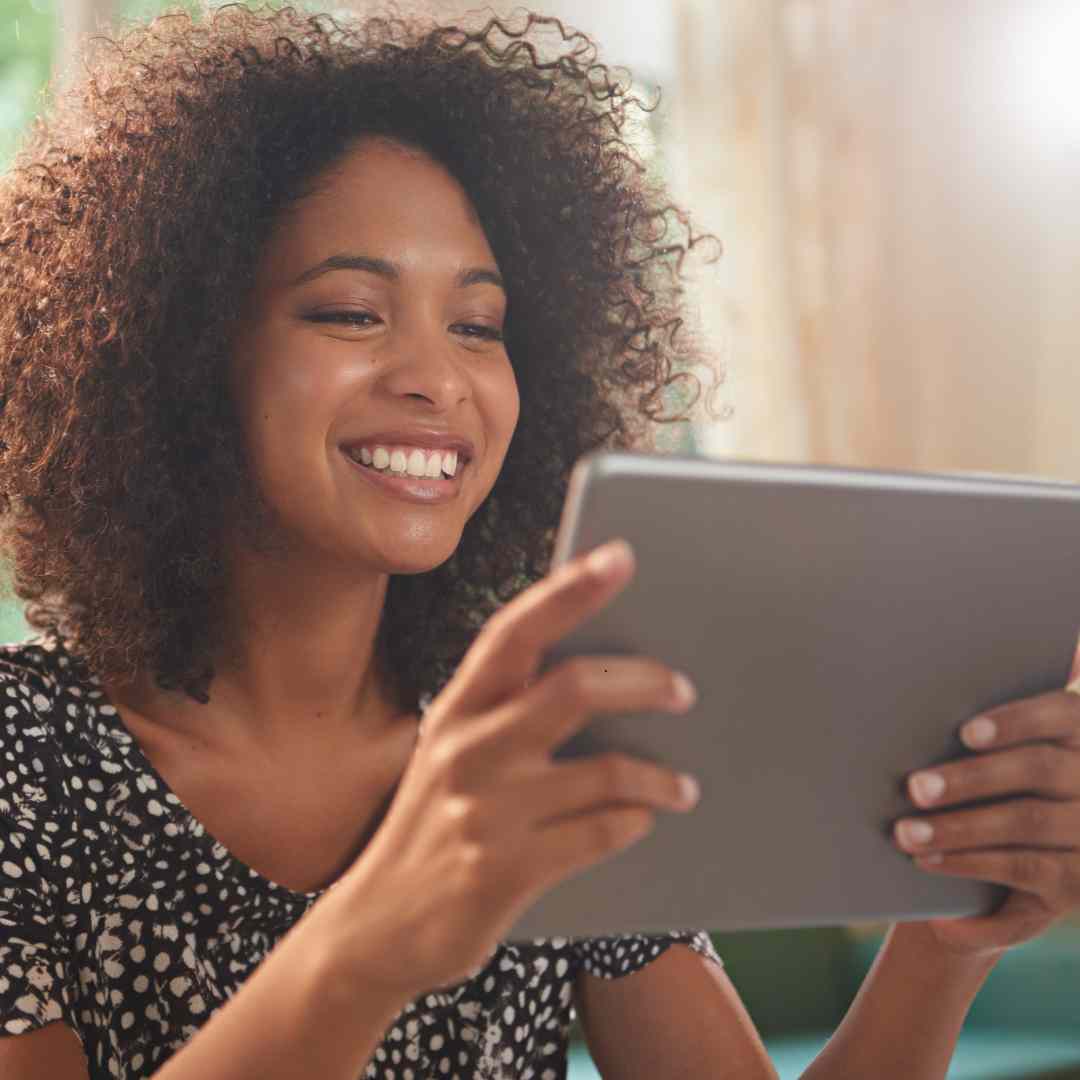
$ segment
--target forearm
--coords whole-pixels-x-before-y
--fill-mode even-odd
[[[336,1080],[356,1080],[406,1002],[363,989],[362,981],[341,968],[335,937],[335,911],[329,906],[333,894],[328,892],[278,944],[230,1000],[215,1013],[202,1029],[155,1074],[154,1080]]]
[[[929,940],[927,928],[911,923],[892,927],[849,1011],[828,1044],[803,1074],[803,1080],[828,1080],[872,1075],[877,1080],[942,1080],[946,1074],[959,1033],[972,1001],[994,965],[995,959],[962,957],[949,954]]]

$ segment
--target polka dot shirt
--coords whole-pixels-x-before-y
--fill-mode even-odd
[[[96,680],[60,638],[46,634],[0,649],[0,1036],[18,1035],[63,1020],[77,1033],[87,1058],[90,1080],[150,1078],[234,994],[274,946],[324,892],[296,893],[261,876],[232,856],[186,809],[145,757]],[[420,1080],[424,1078],[559,1080],[565,1077],[568,1034],[575,1019],[571,988],[579,971],[614,979],[640,969],[678,941],[720,965],[707,933],[692,931],[604,938],[554,938],[499,946],[478,974],[462,983],[427,993],[403,1009],[357,1080]]]

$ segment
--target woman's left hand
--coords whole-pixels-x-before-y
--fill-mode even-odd
[[[928,872],[990,881],[1010,887],[1003,904],[992,915],[950,919],[934,919],[922,925],[948,950],[968,955],[996,953],[1042,933],[1052,923],[1080,907],[1080,691],[1079,687],[1006,703],[965,724],[960,733],[965,744],[977,754],[909,775],[906,788],[916,807],[931,812],[899,820],[894,830],[895,843]],[[989,797],[1007,797],[1005,801],[977,808],[948,809],[958,804]],[[1080,670],[1080,649],[1069,682],[1075,686]],[[917,839],[920,825],[930,827],[930,835]]]

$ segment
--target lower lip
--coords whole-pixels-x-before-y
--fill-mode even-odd
[[[343,451],[345,458],[368,482],[387,493],[406,500],[426,504],[436,504],[450,501],[458,494],[465,465],[459,460],[457,472],[454,477],[441,479],[407,476],[400,477],[378,472],[361,464]]]

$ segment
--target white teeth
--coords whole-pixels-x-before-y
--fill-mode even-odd
[[[422,450],[416,449],[409,455],[406,470],[408,474],[417,477],[423,477],[426,472],[426,456]]]
[[[458,462],[457,450],[437,451],[427,451],[417,448],[400,447],[391,449],[378,445],[373,452],[364,446],[349,452],[362,463],[379,471],[389,471],[396,474],[436,479],[444,475],[451,477],[455,476]]]

